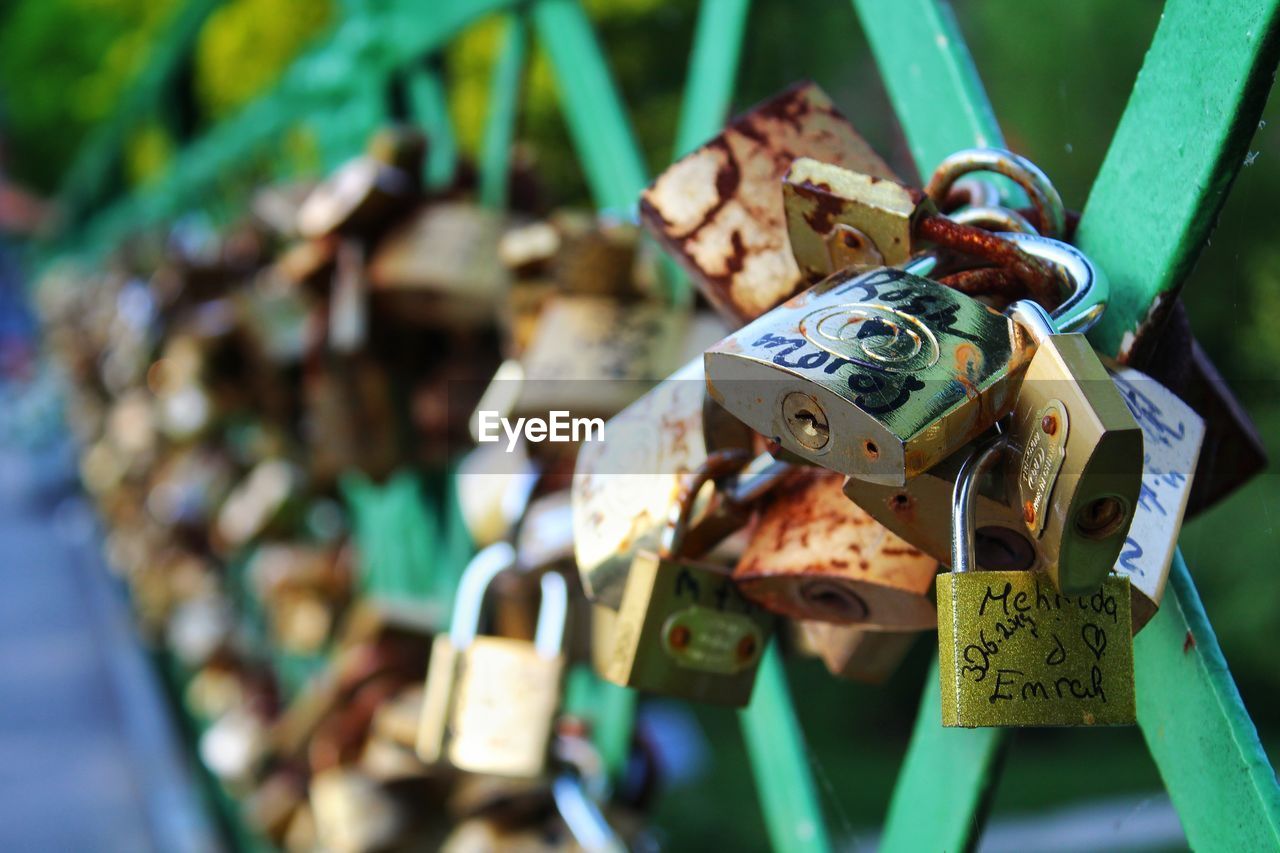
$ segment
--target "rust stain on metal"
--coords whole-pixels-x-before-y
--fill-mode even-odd
[[[1189,629],[1186,633],[1183,645],[1183,653],[1186,654],[1196,647],[1196,642],[1195,637]]]
[[[710,303],[733,323],[743,323],[772,308],[806,285],[790,252],[779,183],[794,159],[805,156],[877,176],[893,178],[890,170],[815,84],[805,83],[789,89],[733,120],[720,135],[670,167],[641,195],[640,214],[645,226],[683,267]]]

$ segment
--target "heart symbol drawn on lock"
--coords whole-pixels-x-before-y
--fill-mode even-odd
[[[1107,644],[1107,638],[1104,630],[1098,626],[1092,623],[1085,623],[1081,629],[1081,635],[1084,642],[1089,649],[1095,654],[1095,658],[1100,660]]]

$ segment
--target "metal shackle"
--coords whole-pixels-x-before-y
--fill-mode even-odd
[[[1042,170],[1029,160],[1007,150],[995,148],[974,148],[957,151],[946,158],[936,168],[925,189],[926,195],[937,204],[942,204],[958,179],[962,176],[977,172],[989,172],[1003,175],[1015,181],[1026,193],[1037,213],[1039,231],[1050,237],[1059,237],[1064,233],[1066,220],[1065,209],[1059,193]]]
[[[458,586],[450,628],[450,643],[460,652],[470,646],[477,634],[485,594],[493,580],[501,573],[515,566],[516,556],[514,548],[506,542],[499,542],[484,548],[473,557],[464,570]],[[563,576],[556,572],[546,572],[540,580],[541,598],[534,642],[535,650],[541,658],[556,658],[561,652],[568,614],[568,588]]]
[[[1039,233],[1033,224],[1020,213],[1010,208],[998,205],[981,205],[977,206],[968,206],[948,215],[954,222],[1000,232],[1010,232],[1034,234]]]
[[[1050,315],[1057,332],[1085,332],[1094,326],[1104,313],[1110,298],[1110,284],[1105,274],[1081,251],[1065,242],[1044,236],[1021,233],[1005,232],[998,235],[1016,244],[1020,249],[1049,265],[1062,280],[1065,299]]]
[[[978,447],[963,463],[958,473],[952,496],[952,573],[971,572],[976,564],[975,504],[981,478],[1004,453],[1007,443],[1007,435],[997,435]]]

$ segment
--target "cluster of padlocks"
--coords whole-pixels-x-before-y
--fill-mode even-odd
[[[748,112],[662,174],[638,200],[642,225],[683,269],[712,310],[690,310],[665,295],[670,270],[636,224],[568,212],[507,217],[474,204],[466,179],[431,194],[421,184],[424,139],[388,131],[320,184],[260,191],[249,218],[218,236],[192,222],[123,248],[97,273],[55,268],[40,288],[51,342],[72,382],[69,417],[83,445],[82,476],[108,528],[107,551],[201,725],[200,754],[256,832],[285,849],[371,850],[427,844],[453,849],[644,848],[654,841],[642,828],[654,770],[611,780],[591,736],[590,713],[565,706],[569,670],[586,665],[615,685],[701,702],[746,707],[768,645],[821,659],[834,676],[876,683],[890,676],[920,633],[937,629],[944,726],[1131,724],[1135,720],[1133,637],[1158,611],[1183,514],[1231,489],[1231,470],[1194,479],[1207,429],[1190,393],[1098,356],[1084,335],[1108,307],[1107,275],[1068,243],[1074,221],[1045,175],[1006,150],[957,151],[920,190],[902,184],[816,86],[798,85]],[[1210,441],[1248,432],[1219,422]],[[555,441],[557,414],[572,419]]]

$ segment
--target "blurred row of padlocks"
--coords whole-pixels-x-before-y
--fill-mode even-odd
[[[1074,219],[1038,168],[1008,151],[957,151],[920,190],[902,184],[816,86],[799,84],[737,118],[717,137],[667,169],[638,200],[639,221],[571,212],[494,211],[479,206],[466,176],[430,193],[420,182],[427,141],[401,128],[376,134],[365,153],[319,182],[261,189],[244,218],[215,232],[195,219],[125,245],[92,272],[82,264],[52,267],[38,290],[51,344],[69,379],[68,418],[83,448],[80,473],[105,522],[107,552],[200,728],[199,754],[260,836],[288,850],[652,848],[662,837],[644,815],[660,778],[638,741],[627,774],[612,773],[597,744],[588,674],[654,694],[745,707],[765,653],[818,656],[834,676],[876,683],[890,676],[920,633],[937,630],[945,725],[1116,725],[1134,722],[1132,637],[1158,612],[1182,517],[1229,493],[1262,464],[1254,431],[1179,323],[1145,354],[1159,380],[1098,355],[1084,336],[1110,300],[1106,274],[1070,245]],[[681,293],[686,275],[702,299]]]

